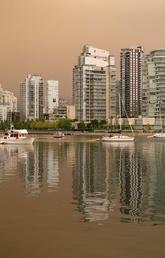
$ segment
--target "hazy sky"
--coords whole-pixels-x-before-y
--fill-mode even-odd
[[[88,0],[0,0],[0,81],[4,89],[8,89],[13,91],[17,94],[19,91],[19,82],[29,73],[41,74],[44,78],[51,79],[56,79],[60,81],[60,95],[65,97],[71,96],[72,82],[72,68],[77,62],[77,58],[81,51],[84,44],[90,44],[96,47],[108,50],[119,59],[120,48],[141,44],[147,52],[153,49],[165,47],[165,17],[164,13],[165,7],[165,0]]]

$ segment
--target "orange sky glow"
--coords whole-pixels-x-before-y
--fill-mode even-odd
[[[165,48],[165,37],[164,30],[165,18],[164,14],[165,6],[165,0],[159,0],[155,1],[151,0],[103,0],[101,1],[95,0],[13,0],[0,0],[0,81],[4,89],[12,90],[17,96],[19,91],[19,82],[29,73],[41,74],[46,79],[56,79],[60,81],[60,95],[66,98],[71,97],[72,83],[72,68],[77,62],[77,58],[82,50],[83,45],[90,44],[96,47],[106,49],[116,56],[118,71],[119,69],[119,54],[121,48],[133,46],[138,44],[143,46],[146,52],[158,48]]]

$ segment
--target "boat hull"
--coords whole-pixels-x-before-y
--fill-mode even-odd
[[[52,136],[55,138],[64,138],[64,136]]]
[[[154,135],[153,134],[153,138],[165,138],[165,133],[158,133]]]
[[[64,138],[64,136],[65,136],[63,132],[55,132],[57,133],[53,134],[53,137],[56,138]]]

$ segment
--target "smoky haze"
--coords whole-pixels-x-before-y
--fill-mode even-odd
[[[164,14],[165,4],[165,0],[159,0],[155,1],[151,0],[104,0],[100,1],[94,0],[15,0],[0,0],[0,7],[0,81],[4,89],[12,90],[17,96],[19,91],[19,82],[29,73],[41,74],[45,79],[54,79],[60,81],[60,95],[66,98],[71,97],[72,81],[72,68],[77,62],[77,58],[81,51],[84,44],[90,44],[96,47],[108,50],[117,57],[118,70],[119,68],[119,53],[121,48],[137,45],[143,45],[146,52],[153,49],[165,47],[165,39],[164,30],[165,18]]]

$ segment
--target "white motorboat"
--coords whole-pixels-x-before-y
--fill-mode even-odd
[[[134,137],[132,137],[124,135],[115,135],[113,136],[103,136],[101,139],[102,142],[130,142],[134,141]]]
[[[151,137],[156,138],[165,138],[165,132],[159,132],[161,133],[156,133]]]
[[[5,132],[5,133],[0,139],[0,144],[17,144],[15,145],[20,144],[33,144],[33,143],[35,139],[36,138],[30,137],[28,137],[28,131],[25,129],[18,130],[16,129],[12,129]]]

